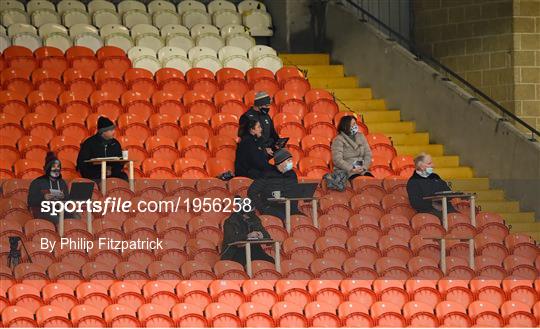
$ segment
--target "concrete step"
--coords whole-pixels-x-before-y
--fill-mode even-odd
[[[328,91],[333,94],[335,98],[344,101],[351,100],[355,101],[362,100],[371,100],[373,97],[371,88],[329,88]]]
[[[488,190],[466,190],[462,192],[476,193],[476,197],[479,202],[486,201],[503,201],[505,196],[503,190],[495,189],[492,189]]]
[[[298,65],[298,68],[305,72],[306,72],[306,76],[310,79],[315,78],[344,77],[344,65],[305,65],[301,64],[303,65]],[[357,81],[359,79],[356,77]]]
[[[525,233],[538,232],[540,233],[540,223],[538,222],[533,222],[529,223],[517,223],[511,224],[511,232],[521,232]]]
[[[451,184],[452,189],[456,191],[475,190],[486,190],[490,188],[489,183],[489,178],[484,178],[474,177],[476,178],[462,179],[454,179],[448,180]]]
[[[387,135],[392,141],[394,145],[424,145],[429,144],[429,133],[391,133]],[[372,112],[375,113],[383,113],[387,111],[381,111],[379,112]]]
[[[500,213],[500,215],[504,218],[506,222],[511,224],[516,223],[528,223],[535,222],[535,218],[534,217],[535,213],[533,212],[517,212],[515,213]]]
[[[429,144],[427,145],[395,145],[396,150],[399,155],[409,155],[413,156],[413,157],[422,152],[430,153],[433,156],[442,156],[444,153],[444,149],[443,145],[439,144]]]
[[[357,115],[361,116],[366,124],[370,125],[374,123],[400,122],[400,110],[389,110],[387,111],[379,111],[357,112],[356,111]]]
[[[291,65],[302,65],[300,64],[309,65],[327,65],[330,63],[330,59],[329,54],[289,54],[283,53],[278,55],[282,59],[284,66]]]
[[[517,201],[483,201],[478,203],[481,207],[482,211],[494,212],[499,213],[516,213],[520,211],[519,202]]]
[[[440,168],[436,168],[436,172],[444,179],[446,180],[453,179],[462,179],[471,178],[474,176],[472,168],[468,167]]]
[[[320,88],[324,89],[339,88],[354,88],[358,87],[358,78],[354,77],[312,77],[308,78],[312,88]]]
[[[415,122],[411,121],[401,121],[399,122],[388,122],[370,123],[368,126],[370,133],[415,133]]]
[[[386,110],[386,104],[384,99],[373,99],[369,100],[336,100],[340,108],[340,111],[349,111],[358,112],[373,111]]]
[[[453,156],[433,156],[432,159],[434,163],[436,168],[435,170],[438,170],[438,168],[447,168],[458,167],[459,165],[459,156],[455,156],[451,155]]]

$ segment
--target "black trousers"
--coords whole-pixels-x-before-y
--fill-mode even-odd
[[[251,257],[252,261],[255,260],[261,260],[268,261],[274,263],[274,258],[269,255],[262,249],[261,245],[257,244],[251,244]],[[242,264],[245,268],[246,264],[246,259],[245,247],[231,247],[236,249],[233,257],[231,260]]]
[[[351,183],[354,178],[363,176],[374,177],[369,171],[367,171],[362,174],[355,174],[349,177],[350,178],[348,178]]]

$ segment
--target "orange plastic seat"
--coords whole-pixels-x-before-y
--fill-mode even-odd
[[[278,82],[283,89],[294,91],[304,95],[311,87],[308,81],[304,76],[302,72],[298,68],[291,66],[284,66],[276,72],[276,77]]]
[[[48,151],[47,142],[43,139],[36,136],[22,136],[17,142],[17,146],[20,151],[21,155],[26,159],[38,161],[44,161],[46,155]]]
[[[157,89],[157,85],[153,78],[152,72],[142,68],[128,68],[124,73],[123,77],[129,89],[140,93],[145,96],[146,99],[150,99],[153,92]]]
[[[393,235],[401,238],[408,241],[415,234],[412,228],[408,218],[401,215],[387,214],[380,217],[380,226],[384,234]],[[383,208],[385,204],[385,199],[383,199]]]
[[[308,135],[303,137],[301,141],[301,145],[304,152],[306,156],[314,157],[322,159],[328,164],[329,164],[332,158],[330,147],[330,139],[325,136],[312,135]]]
[[[373,322],[369,315],[369,307],[361,303],[349,301],[344,302],[338,306],[337,312],[341,320],[344,327],[373,327]]]
[[[103,313],[105,321],[107,322],[109,326],[137,327],[141,325],[135,315],[136,313],[134,309],[129,306],[120,304],[112,304],[105,308]]]
[[[383,302],[379,301],[370,306],[370,313],[375,323],[379,326],[404,327],[406,323],[405,318],[401,314],[401,308],[398,306],[389,302]]]
[[[28,94],[27,99],[28,104],[32,110],[36,114],[42,115],[52,121],[57,114],[61,111],[61,108],[56,101],[57,95],[49,91],[34,90]]]
[[[235,138],[238,136],[238,128],[239,126],[238,121],[238,117],[232,114],[218,113],[219,114],[214,114],[211,118],[210,122],[216,136],[225,136]]]
[[[176,159],[180,158],[180,153],[177,149],[174,140],[167,137],[151,136],[145,140],[145,145],[146,149],[152,157],[158,159],[168,161],[172,165]]]
[[[442,297],[437,288],[437,281],[433,280],[415,277],[412,277],[405,282],[405,288],[409,295],[411,301],[414,301],[429,305],[433,309],[438,303],[442,301]]]
[[[69,320],[67,311],[63,308],[56,306],[49,305],[45,305],[36,310],[36,316],[37,324],[41,327],[47,327],[68,328],[72,327],[71,321]]]
[[[481,212],[476,215],[476,224],[479,232],[500,237],[498,238],[503,239],[509,234],[509,230],[505,223],[503,218],[499,214],[495,213],[487,212]]]
[[[214,74],[209,70],[202,68],[192,68],[186,72],[186,80],[192,90],[205,94],[211,97],[219,90],[219,86],[214,77]]]
[[[467,327],[471,326],[471,321],[469,317],[466,313],[466,307],[458,303],[449,301],[443,301],[436,306],[435,310],[436,314],[439,319],[441,325]]]
[[[224,303],[215,302],[208,305],[205,309],[205,314],[209,321],[213,327],[229,327],[233,328],[240,327],[242,325],[240,320],[236,314],[236,309]]]
[[[403,281],[401,280],[385,279],[381,278],[373,281],[373,290],[377,295],[379,300],[385,302],[390,302],[400,307],[404,307],[402,306],[409,301],[409,296],[404,288]]]
[[[20,93],[22,96],[23,94],[25,98],[33,89],[33,85],[30,79],[30,72],[26,72],[23,68],[11,67],[3,70],[0,74],[0,81],[4,90],[8,90]]]
[[[504,327],[504,321],[502,317],[499,313],[499,307],[491,303],[483,301],[475,301],[469,305],[468,309],[468,313],[473,323],[478,326],[497,327]]]
[[[305,93],[304,97],[310,111],[310,112],[322,114],[326,114],[334,118],[339,111],[339,108],[335,101],[333,96],[327,91],[323,89],[311,89]],[[340,121],[334,119],[336,124]]]
[[[63,52],[59,48],[51,47],[44,46],[39,48],[34,51],[34,56],[38,61],[41,67],[55,71],[60,74],[68,67],[68,63],[64,56]]]
[[[17,283],[8,288],[8,297],[11,305],[15,306],[22,307],[34,313],[43,304],[42,299],[40,295],[40,291],[35,286],[28,284],[21,283]]]
[[[502,286],[504,291],[508,297],[509,300],[517,301],[525,304],[532,308],[534,304],[538,301],[538,297],[536,291],[533,287],[533,280],[526,280],[519,277],[512,276],[514,277],[507,277],[502,280]]]
[[[4,49],[3,54],[4,59],[8,62],[8,66],[10,67],[24,70],[28,75],[32,70],[36,68],[38,64],[31,50],[25,47],[13,45]]]
[[[198,178],[209,177],[204,167],[204,162],[197,159],[191,158],[181,158],[176,160],[173,166],[176,173],[180,178],[187,178],[194,179]]]
[[[69,68],[64,71],[63,75],[63,79],[67,89],[83,99],[87,99],[96,88],[96,86],[92,79],[93,72],[85,72],[84,70],[72,68]]]
[[[23,178],[28,179],[37,177],[43,174],[43,161],[28,160],[24,159],[20,159],[15,162],[13,166],[15,174],[18,178]]]
[[[514,233],[507,235],[504,239],[504,243],[508,248],[511,253],[515,255],[520,256],[527,258],[536,258],[539,253],[538,247],[537,247],[533,238],[526,234]]]
[[[241,97],[250,89],[242,71],[232,68],[222,68],[216,72],[216,79],[219,85],[222,90],[230,92]]]
[[[8,306],[1,311],[2,319],[2,324],[6,327],[37,327],[37,323],[34,319],[34,315],[32,311],[20,306]]]
[[[209,290],[212,297],[216,302],[224,304],[231,307],[236,310],[245,300],[244,294],[240,291],[240,282],[233,277],[230,277],[234,280],[227,279],[219,280],[214,280],[209,286]],[[213,267],[215,268],[220,265],[224,263],[218,263]]]
[[[410,274],[406,267],[405,260],[401,259],[389,257],[382,257],[376,261],[375,267],[380,276],[385,278],[392,279],[398,279],[405,280],[410,277]]]
[[[71,113],[61,113],[55,117],[54,124],[57,129],[61,135],[66,136],[72,136],[80,141],[86,138],[89,134],[88,130],[85,125],[85,116]]]
[[[113,95],[114,97],[119,98],[127,89],[126,83],[122,80],[122,76],[123,72],[121,72],[114,70],[109,70],[103,67],[94,72],[94,80],[100,90],[104,90]]]
[[[309,134],[316,135],[335,137],[337,133],[336,127],[332,124],[332,118],[329,114],[323,113],[318,113],[312,112],[307,114],[303,117],[303,121],[305,126],[308,130]]]
[[[188,90],[188,86],[185,80],[184,75],[181,71],[173,68],[162,68],[155,72],[155,79],[158,85],[158,88],[164,92],[172,94],[178,99],[180,99],[184,93]]]
[[[96,114],[100,115],[105,116],[112,120],[116,120],[123,111],[122,105],[118,102],[118,96],[111,93],[107,91],[99,90],[95,90],[90,96],[90,103],[94,110]],[[90,126],[87,128],[91,128]]]
[[[177,118],[168,114],[163,114],[155,113],[150,116],[148,122],[150,127],[156,136],[168,138],[172,140],[174,145],[176,140],[181,136],[181,133],[177,123]]]
[[[172,319],[177,322],[180,327],[206,327],[208,326],[206,318],[203,315],[203,308],[199,307],[199,306],[187,303],[179,303],[174,306],[172,310]]]
[[[85,76],[92,76],[96,70],[100,67],[100,63],[95,56],[93,51],[86,47],[78,46],[74,46],[67,49],[65,55],[71,67],[77,70],[84,72]],[[103,46],[100,50],[104,48]]]
[[[212,136],[208,141],[208,148],[212,155],[217,158],[234,159],[236,155],[236,148],[237,144],[235,138],[222,135],[218,136]]]
[[[154,262],[149,265],[148,270],[150,272],[155,264],[164,265],[158,267],[166,274],[170,274],[170,276],[162,276],[158,273],[156,273],[156,279],[158,280],[147,282],[143,288],[143,295],[150,303],[162,306],[169,310],[179,302],[179,299],[175,293],[174,288],[175,287],[174,283],[178,284],[179,280],[168,280],[173,277],[177,277],[175,272],[177,272],[179,278],[180,274],[178,267],[177,267],[172,264],[163,262]],[[159,272],[157,269],[155,272]]]
[[[128,136],[137,136],[141,139],[144,137],[145,140],[151,136],[151,131],[146,122],[146,118],[142,117],[137,114],[124,113],[119,116],[117,121],[118,127],[121,131],[123,135]]]
[[[234,114],[239,118],[246,110],[246,105],[245,107],[242,97],[244,93],[240,94],[225,90],[219,90],[214,96],[214,102],[217,107],[219,112],[223,113]]]
[[[340,320],[336,314],[336,306],[331,305],[324,302],[314,301],[309,303],[305,306],[304,310],[306,317],[313,327],[338,327],[342,324]]]
[[[156,158],[146,158],[142,163],[142,169],[146,176],[152,178],[172,178],[176,177],[175,172],[172,170],[170,161]]]
[[[134,90],[128,90],[121,94],[121,103],[126,113],[135,114],[145,120],[147,120],[154,111],[153,105],[149,102],[149,97],[144,94]]]
[[[54,70],[43,68],[36,68],[32,73],[31,78],[34,85],[36,89],[42,91],[50,93],[57,97],[61,92],[65,90],[65,86],[61,79],[62,73]]]
[[[180,100],[180,97],[171,92],[163,90],[158,90],[153,93],[151,99],[154,106],[156,112],[167,115],[172,118],[176,121],[186,112],[184,106]]]
[[[345,278],[346,276],[345,272],[341,268],[341,262],[338,260],[322,258],[319,258],[311,262],[310,267],[311,272],[317,277],[321,279],[328,279],[339,280]]]
[[[214,134],[211,128],[208,123],[209,115],[208,117],[204,117],[200,115],[188,113],[181,116],[180,121],[180,126],[183,130],[185,135],[190,136],[196,136],[202,138],[206,141]]]
[[[2,90],[0,93],[0,104],[2,108],[3,113],[7,114],[20,121],[25,114],[31,110],[25,101],[25,95],[22,94],[16,91],[8,90]]]
[[[45,303],[65,309],[69,310],[79,302],[75,297],[73,290],[68,286],[62,284],[56,283],[52,283],[43,287],[42,290],[43,299]]]
[[[234,172],[234,161],[230,159],[212,158],[208,158],[205,164],[205,166],[206,170],[211,177],[216,177],[227,171]]]
[[[20,120],[15,116],[5,113],[0,113],[0,135],[5,136],[13,136],[14,139],[18,139],[26,134],[22,126],[21,128]]]
[[[330,259],[337,262],[342,263],[349,257],[349,254],[345,247],[343,242],[331,237],[322,236],[315,241],[315,248],[318,254],[322,257],[326,259]]]
[[[532,327],[536,326],[538,322],[534,316],[531,312],[531,308],[527,305],[520,302],[509,300],[502,304],[500,308],[500,314],[505,320],[508,326],[515,327]]]
[[[178,147],[181,152],[181,156],[187,158],[196,159],[204,163],[210,156],[210,152],[206,145],[206,141],[204,138],[197,136],[183,136],[178,139],[177,143]]]
[[[81,304],[82,305],[77,305],[70,310],[70,317],[72,321],[74,326],[79,327],[87,327],[106,328],[106,323],[102,317],[102,312],[98,309],[94,307],[89,305]]]
[[[169,311],[166,307],[156,304],[147,303],[139,307],[137,311],[138,318],[141,324],[142,324],[146,327],[163,327],[161,328],[175,327],[174,321],[171,319]]]
[[[275,79],[272,71],[262,68],[252,68],[246,72],[246,78],[251,90],[260,91],[265,91],[268,95],[273,96],[280,88],[278,83]],[[250,106],[254,104],[246,101],[246,105]]]
[[[468,280],[461,278],[455,279],[448,277],[444,277],[439,280],[437,285],[439,290],[444,297],[446,301],[458,304],[466,308],[474,299],[473,293],[468,285]]]
[[[262,305],[258,303],[252,302],[245,302],[238,307],[238,312],[240,320],[243,321],[246,327],[261,327],[266,328],[275,326],[274,320],[272,318],[269,314],[269,306]]]
[[[120,77],[131,67],[131,62],[124,51],[118,47],[110,46],[103,46],[96,52],[96,56],[101,63],[103,67],[108,70],[113,72]]]
[[[529,279],[532,280],[537,278],[538,274],[538,270],[534,266],[534,258],[532,259],[520,256],[514,255],[509,255],[504,259],[503,264],[505,269],[509,275],[515,275],[520,276],[525,279]]]
[[[278,107],[280,112],[287,113],[295,114],[302,118],[308,113],[307,106],[303,100],[302,94],[294,91],[284,90],[279,90],[274,96],[275,103]]]
[[[276,303],[272,308],[271,312],[275,322],[278,327],[297,327],[302,328],[308,326],[308,320],[304,317],[303,312],[303,307],[299,305],[289,302],[283,302],[285,301]]]

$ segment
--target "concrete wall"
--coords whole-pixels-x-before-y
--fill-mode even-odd
[[[540,129],[540,1],[536,0],[416,0],[413,7],[415,22],[415,40],[419,48],[429,53],[507,108],[518,115],[534,127]]]
[[[490,178],[493,187],[504,189],[510,198],[520,200],[522,207],[540,214],[540,144],[528,141],[513,125],[506,122],[499,122],[497,115],[477,101],[469,102],[470,96],[450,82],[442,81],[436,72],[425,63],[414,61],[413,56],[395,43],[389,41],[371,26],[362,22],[338,5],[330,4],[327,11],[327,23],[326,36],[331,42],[331,60],[345,64],[346,74],[358,76],[360,80],[373,89],[374,97],[384,97],[389,108],[400,109],[404,120],[416,120],[418,129],[430,132],[431,142],[444,143],[447,154],[459,154],[463,165],[469,165],[474,167],[478,176]],[[347,33],[343,33],[343,26],[347,26]]]

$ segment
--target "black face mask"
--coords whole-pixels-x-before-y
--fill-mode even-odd
[[[266,114],[268,114],[270,109],[268,108],[270,107],[261,107],[260,109],[261,113]]]

